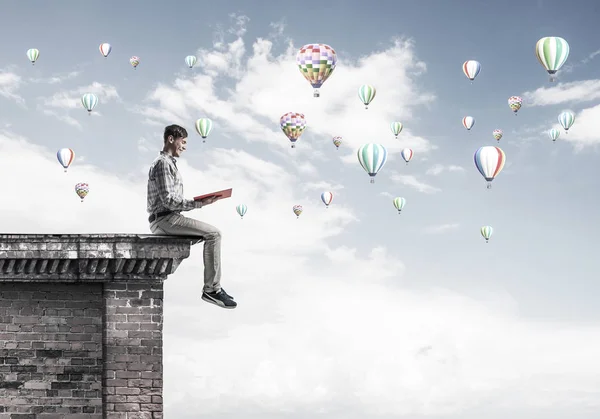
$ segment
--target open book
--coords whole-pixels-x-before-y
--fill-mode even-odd
[[[231,197],[232,193],[232,188],[224,190],[223,190],[202,195],[194,197],[194,201],[197,201],[202,200],[209,197],[216,197],[219,199],[227,198]]]

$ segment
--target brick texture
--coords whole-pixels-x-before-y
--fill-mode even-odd
[[[107,235],[14,235],[0,234],[0,419],[163,419],[162,374],[163,282],[189,254],[191,245],[198,242],[198,238],[165,236]]]

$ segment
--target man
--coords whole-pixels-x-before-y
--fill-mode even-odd
[[[176,159],[186,150],[187,138],[188,133],[185,128],[177,125],[171,125],[166,127],[163,135],[164,147],[150,167],[147,194],[147,210],[149,214],[150,229],[153,234],[198,236],[204,238],[204,283],[202,299],[208,302],[227,309],[234,309],[238,304],[220,286],[221,273],[221,233],[217,228],[209,224],[181,215],[181,211],[186,211],[212,204],[217,198],[210,197],[200,201],[196,201],[184,198],[182,179],[176,164]]]

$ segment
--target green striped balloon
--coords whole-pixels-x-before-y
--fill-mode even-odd
[[[32,62],[32,65],[34,65],[38,58],[40,53],[38,49],[32,48],[27,51],[27,55],[28,59]]]
[[[201,118],[196,121],[195,126],[197,131],[201,136],[204,139],[206,139],[210,132],[211,132],[213,124],[212,120],[208,118]],[[203,140],[204,143],[206,141],[204,140]]]
[[[370,183],[374,183],[374,179],[379,170],[385,165],[387,158],[387,150],[382,145],[370,143],[362,146],[358,149],[357,155],[359,162],[363,168],[371,177]]]
[[[485,239],[487,243],[493,233],[493,228],[490,226],[484,226],[480,228],[481,234]]]
[[[390,125],[391,130],[395,136],[396,140],[397,139],[399,134],[402,130],[403,128],[403,124],[400,122],[395,121],[397,122],[392,122]]]
[[[549,80],[554,81],[553,75],[564,65],[568,58],[570,49],[569,45],[566,40],[560,37],[543,37],[536,44],[535,51],[537,59],[551,76]]]
[[[91,115],[91,111],[94,109],[98,102],[98,98],[95,94],[91,93],[87,93],[82,96],[81,101],[84,108],[88,111],[89,115]]]
[[[374,86],[368,85],[362,85],[358,90],[358,96],[365,106],[365,109],[368,109],[368,104],[375,98],[376,94],[376,90]]]
[[[398,211],[399,215],[400,214],[406,203],[406,199],[402,197],[395,197],[393,201],[395,207]]]

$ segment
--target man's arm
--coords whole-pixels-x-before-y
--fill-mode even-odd
[[[159,194],[159,198],[162,204],[171,211],[186,211],[201,207],[192,200],[186,199],[175,189],[174,178],[167,163],[161,160],[159,160],[154,168],[156,181]]]

